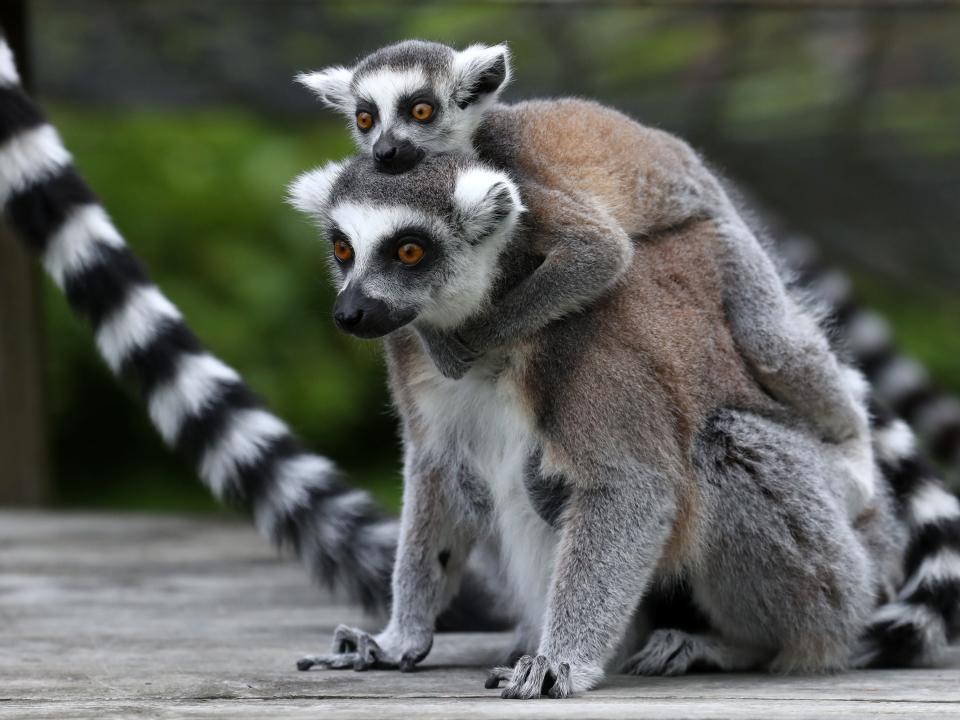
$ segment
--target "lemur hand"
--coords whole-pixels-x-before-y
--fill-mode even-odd
[[[481,354],[467,345],[457,332],[453,331],[448,332],[431,329],[420,329],[418,332],[430,358],[438,369],[445,377],[456,380],[462,378]]]
[[[432,634],[421,637],[409,637],[387,630],[374,637],[363,631],[340,624],[334,632],[332,652],[327,654],[305,656],[297,662],[298,670],[305,671],[315,666],[327,669],[352,669],[362,671],[373,668],[380,669],[398,669],[402,672],[408,672],[428,654],[432,646]]]

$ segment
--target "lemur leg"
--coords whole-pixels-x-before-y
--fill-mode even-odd
[[[336,628],[331,653],[304,657],[298,663],[298,669],[306,670],[314,666],[337,669],[397,668],[407,672],[425,658],[432,646],[436,618],[455,594],[472,544],[476,536],[476,522],[459,511],[462,506],[452,500],[459,469],[435,461],[409,448],[405,468],[403,506],[397,557],[393,572],[391,616],[387,627],[377,635],[344,626]]]
[[[650,469],[574,489],[564,520],[548,601],[543,633],[537,655],[523,657],[517,663],[502,694],[506,698],[538,698],[545,694],[557,699],[592,688],[603,678],[605,666],[632,617],[670,531],[676,505],[673,488],[662,475]],[[488,680],[488,687],[494,687],[506,674],[497,668]]]
[[[674,676],[697,670],[738,671],[754,669],[772,659],[769,649],[733,644],[719,636],[689,633],[681,630],[660,628],[654,631],[641,651],[630,657],[622,666],[622,672],[637,675],[661,675]]]
[[[621,226],[604,209],[585,199],[529,181],[523,185],[527,222],[535,225],[536,231],[530,235],[542,240],[543,262],[520,283],[453,332],[421,336],[429,353],[440,371],[449,377],[460,377],[477,357],[491,348],[510,344],[539,330],[555,319],[579,310],[599,297],[619,279],[630,263],[634,252],[632,241]]]
[[[864,400],[866,388],[858,373],[841,365],[816,320],[789,296],[771,259],[731,205],[715,222],[721,239],[726,304],[735,341],[761,384],[775,397],[798,412],[822,439],[833,446],[832,452],[844,472],[838,476],[838,490],[846,498],[849,517],[856,517],[874,495],[875,471],[868,417]]]
[[[696,605],[708,615],[713,631],[731,645],[767,650],[771,669],[819,672],[845,668],[875,604],[874,592],[881,572],[854,530],[839,499],[826,487],[836,481],[830,461],[824,458],[822,443],[809,433],[786,427],[771,420],[743,412],[721,411],[707,422],[694,451],[702,504],[698,546],[702,554],[690,567],[690,583]]]

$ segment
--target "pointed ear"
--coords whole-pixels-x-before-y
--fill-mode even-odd
[[[352,116],[355,110],[355,101],[350,88],[353,71],[341,66],[335,66],[320,71],[299,73],[294,80],[314,92],[324,104],[335,110]]]
[[[348,163],[345,161],[331,161],[321,167],[301,174],[291,182],[287,189],[287,202],[295,208],[317,221],[325,220],[332,189],[337,179]]]
[[[458,53],[454,61],[454,72],[456,79],[454,94],[454,100],[461,109],[480,101],[496,98],[511,78],[510,54],[506,45],[487,46],[480,44],[475,44]]]
[[[458,177],[454,194],[454,201],[457,213],[457,220],[466,238],[473,243],[480,242],[500,230],[512,226],[520,213],[524,211],[518,188],[511,178],[504,173],[478,166],[462,171]]]

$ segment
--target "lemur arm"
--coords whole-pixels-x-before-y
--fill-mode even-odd
[[[451,489],[456,484],[458,469],[433,462],[413,448],[408,453],[404,474],[404,492],[399,543],[392,581],[392,609],[387,627],[376,635],[342,625],[335,630],[332,653],[306,656],[297,663],[302,671],[314,666],[337,669],[398,668],[402,671],[409,671],[428,654],[432,646],[436,619],[451,600],[459,587],[465,565],[476,534],[474,524],[461,517],[450,501]]]
[[[625,468],[623,461],[617,470],[601,469],[573,492],[570,506],[566,509],[549,595],[541,640],[536,657],[521,657],[514,669],[495,668],[486,686],[494,687],[502,680],[507,680],[503,698],[536,698],[542,693],[558,699],[592,688],[602,680],[605,667],[646,590],[669,536],[676,510],[675,490],[662,474],[650,468]],[[523,548],[505,548],[505,552],[523,552]]]
[[[868,419],[862,397],[862,382],[856,372],[842,367],[817,321],[790,297],[771,259],[737,213],[732,210],[715,221],[721,240],[721,265],[723,272],[727,312],[735,342],[760,383],[776,398],[799,413],[823,440],[835,446],[842,466],[847,472],[845,491],[851,513],[856,515],[873,495],[873,457]]]
[[[475,359],[491,348],[506,345],[536,332],[555,319],[579,310],[597,298],[618,280],[630,263],[633,253],[632,241],[622,228],[605,210],[586,200],[532,181],[523,184],[523,199],[527,209],[527,221],[536,230],[528,235],[543,242],[544,260],[529,276],[454,332],[420,331],[431,359],[446,377],[460,378]]]

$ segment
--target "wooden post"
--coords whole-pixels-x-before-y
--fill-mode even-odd
[[[36,261],[28,255],[6,227],[0,227],[0,504],[40,504],[50,499],[46,462],[42,388],[43,365],[42,342],[42,318],[39,299],[39,277]],[[0,26],[13,50],[24,85],[29,88],[30,72],[27,48],[27,9],[25,0],[4,0],[0,5]]]

